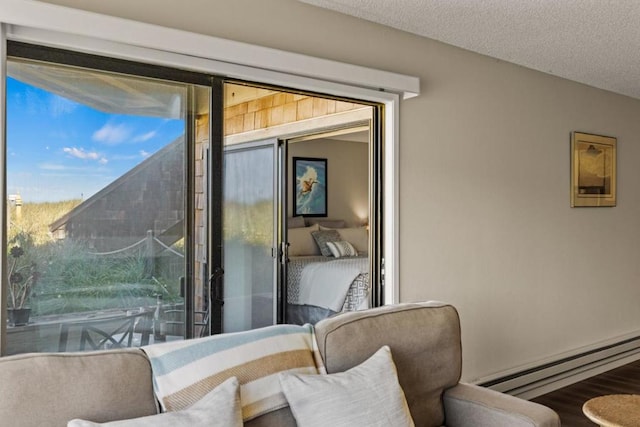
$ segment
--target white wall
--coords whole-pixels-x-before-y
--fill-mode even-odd
[[[347,221],[347,226],[358,227],[363,226],[368,216],[368,143],[321,139],[317,139],[291,143],[288,148],[289,168],[288,177],[293,177],[292,162],[293,157],[327,158],[328,187],[328,219],[341,219]],[[287,186],[288,202],[288,216],[291,217],[293,212],[292,187],[291,181]]]
[[[401,300],[440,299],[457,305],[462,319],[465,379],[472,381],[553,358],[620,335],[640,331],[640,167],[640,102],[356,19],[290,0],[217,0],[192,0],[188,3],[169,0],[111,0],[107,2],[76,0],[49,0],[58,3],[144,21],[421,77],[422,95],[401,104],[400,199]],[[618,207],[570,209],[569,205],[569,134],[573,129],[618,137]]]

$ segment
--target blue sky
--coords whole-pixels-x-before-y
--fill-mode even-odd
[[[180,120],[104,113],[9,77],[7,83],[7,191],[9,195],[19,193],[24,202],[56,201],[81,198],[86,199],[184,133],[184,122]]]

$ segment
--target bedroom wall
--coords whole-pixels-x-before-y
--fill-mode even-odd
[[[368,144],[364,143],[324,139],[318,139],[291,143],[288,148],[289,166],[288,177],[294,177],[292,170],[292,157],[327,158],[328,186],[328,219],[341,219],[347,222],[346,226],[357,227],[364,225],[368,215]],[[292,186],[290,182],[287,186],[288,192],[288,218],[293,214]]]
[[[640,261],[640,142],[640,101],[592,88],[546,74],[291,0],[256,1],[252,0],[192,0],[186,9],[182,2],[167,0],[113,0],[109,1],[49,0],[56,3],[350,63],[419,76],[422,84],[422,95],[402,103],[400,137],[400,297],[402,301],[437,299],[453,303],[461,314],[463,338],[464,380],[472,381],[531,366],[625,334],[640,333]],[[618,137],[618,207],[570,209],[569,205],[569,134],[573,129]]]

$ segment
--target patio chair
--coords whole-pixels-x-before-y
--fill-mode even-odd
[[[184,319],[185,312],[184,303],[181,303],[165,308],[163,314],[165,321],[167,334],[170,335],[184,336],[184,328],[185,324]],[[205,310],[198,310],[194,311],[195,318],[194,325],[198,328],[198,336],[203,337],[209,335],[209,309]]]
[[[151,323],[153,312],[146,311],[115,317],[110,317],[98,319],[86,319],[62,323],[61,325],[58,352],[68,351],[68,345],[70,330],[72,335],[79,333],[79,351],[129,347],[133,346],[135,334],[139,331],[140,335],[140,341],[134,343],[140,346],[149,344],[149,339],[151,331]]]

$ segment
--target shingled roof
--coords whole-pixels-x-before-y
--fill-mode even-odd
[[[121,176],[50,225],[49,229],[57,238],[67,238],[86,241],[91,247],[99,251],[109,251],[118,249],[138,241],[150,231],[156,236],[163,236],[163,241],[169,245],[183,237],[182,226],[184,215],[184,193],[186,188],[184,166],[184,137],[181,136]]]

